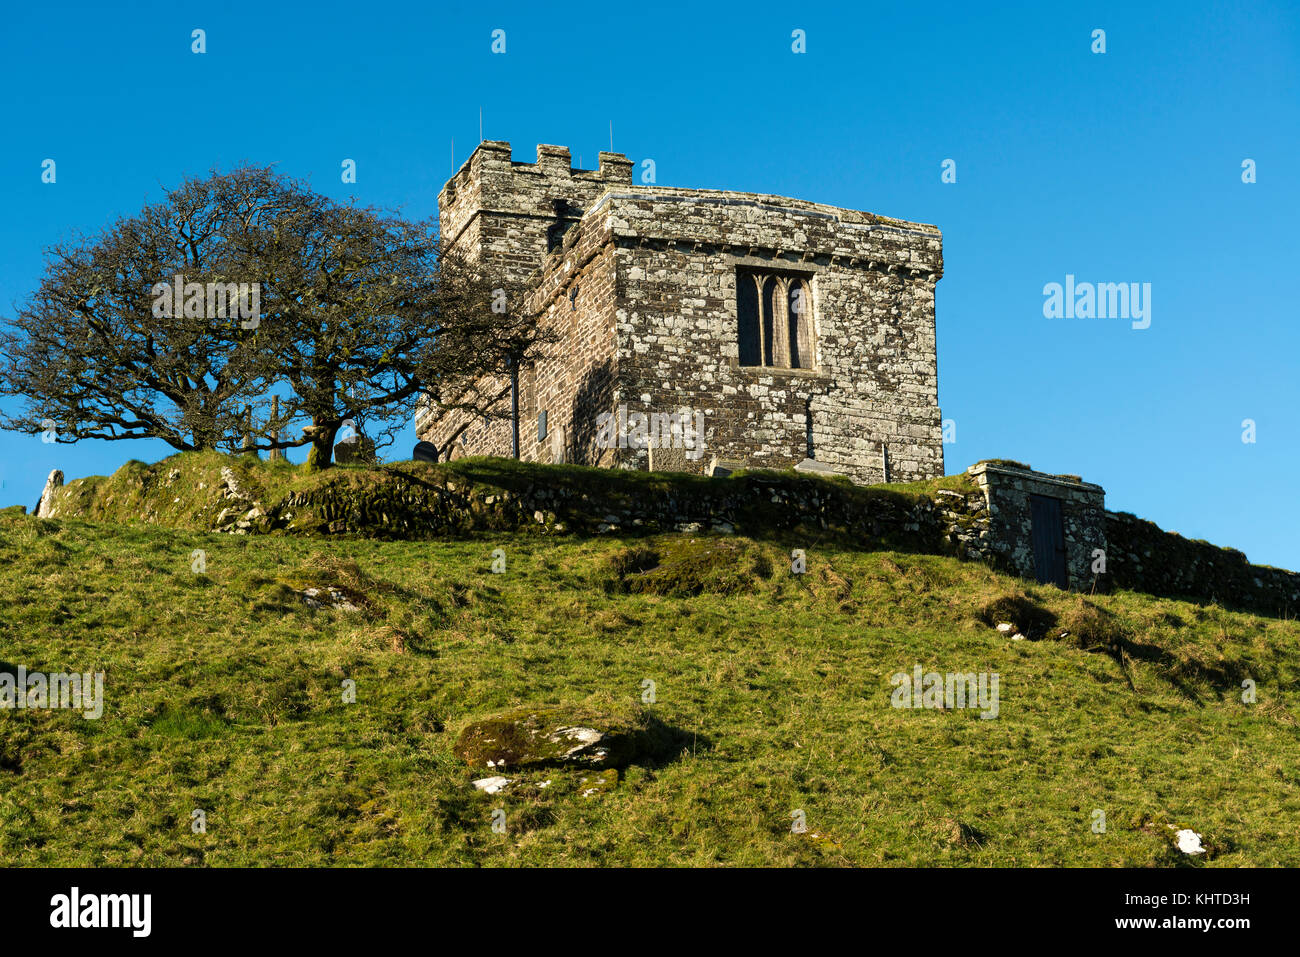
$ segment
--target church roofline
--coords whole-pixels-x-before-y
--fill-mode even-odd
[[[678,202],[724,206],[745,206],[779,212],[788,212],[829,220],[849,229],[886,228],[933,238],[941,237],[942,233],[935,225],[902,220],[862,211],[832,206],[773,194],[650,186],[624,187],[605,191],[585,213],[584,220],[597,214],[603,206],[623,200],[634,201]]]
[[[755,245],[742,237],[722,236],[712,239],[694,239],[669,228],[647,232],[615,226],[614,213],[625,203],[665,202],[718,207],[746,207],[806,217],[826,223],[834,231],[844,230],[841,241],[802,249],[803,259],[827,259],[891,271],[928,275],[936,280],[943,275],[942,256],[938,251],[932,257],[898,259],[885,249],[872,249],[868,245],[872,233],[885,233],[910,246],[905,238],[942,243],[942,232],[936,227],[769,194],[697,189],[650,187],[617,187],[604,191],[564,235],[561,244],[547,254],[531,277],[538,282],[557,270],[562,270],[571,250],[593,233],[601,243],[612,241],[622,246],[628,240],[643,242],[695,243],[739,253],[769,246],[765,244]]]

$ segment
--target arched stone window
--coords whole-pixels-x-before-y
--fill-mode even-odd
[[[813,337],[811,292],[807,277],[741,268],[737,274],[738,359],[740,366],[787,368],[813,368],[815,360]]]

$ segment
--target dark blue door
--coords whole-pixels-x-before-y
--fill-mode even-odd
[[[1051,583],[1067,589],[1066,552],[1064,540],[1063,520],[1060,499],[1031,494],[1031,535],[1036,579],[1041,583]]]

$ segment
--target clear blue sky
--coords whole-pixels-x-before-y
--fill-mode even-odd
[[[566,145],[590,167],[609,142],[635,160],[655,159],[659,184],[771,192],[936,224],[943,230],[946,271],[937,292],[940,401],[958,436],[945,450],[950,474],[984,457],[1013,458],[1104,484],[1109,508],[1133,511],[1181,534],[1241,548],[1253,561],[1300,569],[1300,529],[1293,482],[1300,473],[1300,334],[1296,286],[1300,273],[1300,7],[1295,2],[932,4],[691,4],[183,3],[9,3],[0,34],[0,211],[0,314],[37,286],[45,246],[137,210],[183,176],[244,161],[276,164],[332,196],[403,208],[414,218],[434,214],[439,187],[482,135],[513,142],[517,159],[532,160],[537,142]],[[156,441],[43,445],[39,438],[0,432],[0,503],[33,506],[51,467],[74,476],[109,473],[129,457],[153,461],[170,450]],[[1151,328],[1134,331],[1126,320],[1044,319],[1043,286],[1069,274],[1082,281],[1151,283]],[[358,161],[356,186],[339,182],[344,157]],[[191,54],[192,29],[207,30],[207,54]],[[57,183],[41,184],[43,159],[57,160]],[[490,53],[491,31],[506,30],[506,54]],[[957,184],[941,183],[941,162],[957,161]],[[1243,159],[1256,161],[1258,183],[1241,183]],[[806,30],[807,53],[792,53],[792,30]],[[1093,29],[1106,30],[1106,53],[1091,53]],[[1242,420],[1256,421],[1257,442],[1242,443]],[[388,453],[408,456],[413,432]]]

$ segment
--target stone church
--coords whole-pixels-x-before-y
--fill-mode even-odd
[[[597,170],[574,169],[568,148],[539,144],[535,162],[514,161],[509,142],[485,141],[445,186],[439,197],[440,233],[528,292],[524,307],[559,338],[518,375],[519,456],[522,460],[700,472],[747,467],[825,469],[865,483],[924,479],[944,474],[935,337],[935,286],[942,273],[941,232],[932,226],[772,195],[633,184],[633,164],[622,154],[601,151]],[[423,407],[417,417],[417,434],[447,455],[512,455],[511,399],[506,397],[499,416],[477,419]]]

